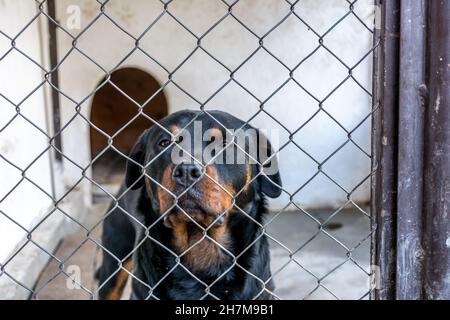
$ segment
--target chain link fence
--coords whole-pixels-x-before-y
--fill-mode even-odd
[[[143,117],[156,127],[161,125],[145,112],[147,106],[168,87],[175,88],[203,113],[214,118],[207,105],[231,84],[245,92],[258,108],[248,119],[243,119],[246,125],[261,115],[268,118],[285,132],[288,138],[275,149],[272,157],[282,157],[283,150],[294,147],[314,164],[315,172],[291,190],[281,190],[287,201],[273,212],[260,224],[261,236],[266,236],[284,257],[272,256],[272,275],[269,280],[258,279],[263,288],[254,298],[268,291],[275,299],[283,299],[283,293],[271,292],[265,285],[273,279],[277,288],[277,278],[290,265],[313,280],[314,285],[296,298],[303,299],[313,298],[318,291],[337,299],[348,296],[335,292],[334,288],[346,282],[346,272],[331,285],[328,280],[350,265],[368,281],[356,298],[366,299],[371,291],[369,283],[371,272],[367,262],[363,264],[354,255],[362,248],[368,251],[368,243],[375,229],[366,205],[354,199],[354,194],[363,186],[367,186],[376,168],[366,170],[364,177],[351,185],[343,185],[327,167],[328,163],[349,146],[369,165],[371,161],[371,151],[354,137],[361,127],[369,125],[378,106],[372,106],[371,81],[365,82],[355,75],[360,65],[371,60],[379,42],[373,41],[374,25],[366,21],[374,20],[375,8],[370,1],[346,0],[331,2],[339,9],[326,28],[317,28],[314,21],[302,15],[302,10],[310,1],[278,0],[287,9],[260,33],[235,12],[242,1],[216,0],[224,8],[217,18],[200,32],[192,29],[192,22],[181,19],[174,8],[177,1],[155,1],[161,8],[150,21],[143,21],[145,29],[138,33],[130,31],[126,24],[120,23],[110,9],[112,1],[89,1],[68,8],[72,20],[65,21],[55,18],[51,2],[35,0],[35,14],[26,21],[18,18],[13,34],[0,23],[1,50],[0,65],[7,66],[11,55],[16,55],[42,72],[40,80],[31,87],[15,88],[20,92],[14,97],[8,96],[0,86],[1,107],[3,111],[0,126],[0,140],[16,122],[33,128],[35,134],[45,138],[45,148],[32,151],[33,159],[26,163],[8,155],[7,148],[0,149],[1,170],[14,170],[14,178],[10,178],[0,197],[1,230],[5,235],[7,228],[21,229],[14,243],[0,261],[0,279],[23,291],[32,298],[39,298],[41,293],[59,278],[66,279],[73,287],[86,293],[86,297],[95,299],[104,282],[90,288],[78,278],[70,260],[87,244],[111,255],[96,233],[113,210],[119,208],[134,222],[145,236],[126,257],[116,257],[117,268],[107,281],[122,273],[146,286],[149,292],[148,298],[159,299],[152,291],[177,267],[182,268],[205,287],[205,298],[215,298],[210,289],[219,279],[211,283],[205,283],[180,261],[154,286],[144,283],[125,266],[125,262],[136,252],[145,240],[155,241],[148,232],[154,225],[147,225],[119,206],[119,201],[131,188],[116,194],[92,177],[92,168],[104,154],[112,150],[123,158],[132,161],[127,153],[115,146],[114,140],[138,119]],[[139,102],[112,81],[113,73],[123,67],[133,54],[140,54],[159,67],[165,78],[158,89],[144,101]],[[135,115],[113,134],[108,134],[82,110],[105,85],[112,86],[135,106]],[[104,63],[79,45],[80,40],[106,21],[126,37],[131,45],[121,59],[105,67]],[[168,19],[189,35],[196,45],[187,52],[179,52],[170,47],[165,48],[167,54],[176,56],[178,63],[170,68],[142,44],[145,37],[156,29],[163,19]],[[224,23],[236,24],[256,45],[245,58],[231,66],[204,44],[210,34]],[[200,98],[182,81],[177,81],[177,75],[197,53],[202,53],[228,74],[220,86]],[[96,88],[78,100],[59,85],[57,75],[74,54],[80,56],[101,71],[104,79]],[[313,101],[316,109],[292,129],[265,107],[276,97],[282,95],[286,86],[294,86]],[[325,117],[345,135],[345,140],[324,157],[318,157],[294,138],[319,117]],[[295,75],[317,55],[319,51],[324,51],[333,58],[331,63],[345,69],[345,74],[338,83],[327,83],[333,87],[324,94],[318,94]],[[77,121],[81,121],[108,141],[107,146],[87,163],[81,163],[66,150],[64,133]],[[261,53],[270,56],[287,76],[266,95],[259,94],[237,74]],[[308,53],[290,64],[280,57],[288,48],[274,48],[266,44],[267,40],[281,28],[288,19],[294,19],[300,28],[306,28],[311,36],[308,43]],[[320,217],[314,211],[304,207],[294,199],[319,176],[335,186],[345,196],[345,200]],[[50,221],[56,215],[61,216],[67,225],[72,225],[84,235],[82,241],[73,246],[68,254],[62,257],[54,253],[56,248],[42,245],[42,237],[36,236],[37,230]],[[353,89],[367,96],[370,108],[351,128],[324,106],[343,88],[351,83]],[[374,44],[351,63],[342,58],[328,38],[343,24],[353,24],[363,29]],[[88,223],[70,210],[86,200],[74,200],[70,197],[81,188],[86,183],[108,198],[113,204],[98,222]],[[57,266],[57,271],[37,285],[33,284],[12,266],[30,246]],[[297,210],[291,221],[302,218],[313,226],[306,239],[297,240],[294,248],[277,237],[284,232],[272,232],[271,226],[284,219],[287,210]],[[11,206],[20,206],[33,201],[33,197],[27,200],[23,184],[31,185],[34,193],[38,193],[50,201],[50,208],[27,221],[8,211]],[[364,217],[366,227],[350,245],[329,227],[345,210],[354,212],[348,221],[352,233],[352,222],[355,217]],[[319,272],[301,255],[307,246],[320,242],[319,248],[333,245],[342,257],[337,260],[319,261],[328,267],[326,272]],[[36,54],[24,49],[22,39],[39,20],[49,27],[39,29],[41,33],[56,30],[47,48]],[[29,102],[43,89],[53,98],[50,115],[36,123],[36,116],[27,111]],[[41,161],[51,162],[50,182],[43,183],[35,173],[29,174],[30,170]],[[63,179],[64,164],[77,172],[78,177],[65,185],[64,190],[58,190],[57,184]],[[186,214],[203,232],[203,239],[208,239],[229,254],[234,254],[208,234],[209,227],[202,227],[175,202],[175,206]],[[71,116],[61,120],[59,114],[64,107],[58,103],[62,100],[73,105]],[[78,23],[78,15],[88,15],[92,18],[74,34],[70,26]],[[57,49],[56,33],[71,48],[65,52]],[[209,179],[224,191],[229,192],[214,178],[203,170],[201,178]],[[157,244],[182,259],[193,247],[177,254],[162,243]],[[362,2],[372,15],[362,17],[358,9]],[[255,276],[234,258],[233,267]],[[234,198],[231,206],[245,215],[245,210],[237,207]],[[147,174],[147,178],[164,188],[157,180]],[[162,221],[171,208],[160,215]],[[172,145],[178,136],[171,133],[172,137]],[[88,143],[86,139],[80,138],[80,144]],[[288,276],[283,281],[295,281]],[[144,166],[156,161],[157,156]],[[15,5],[7,1],[4,6]],[[213,10],[209,5],[203,10]],[[345,111],[351,113],[352,105]],[[283,174],[295,176],[295,172]],[[303,283],[294,283],[300,288]],[[170,195],[176,199],[181,196]]]

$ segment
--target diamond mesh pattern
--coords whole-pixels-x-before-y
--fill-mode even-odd
[[[0,138],[11,124],[19,121],[35,129],[35,133],[47,141],[47,147],[34,155],[32,161],[27,163],[15,163],[0,151],[0,158],[4,165],[15,168],[20,177],[17,181],[11,182],[7,193],[0,195],[0,203],[7,202],[9,198],[20,195],[21,186],[25,184],[42,194],[51,202],[50,209],[29,227],[21,223],[20,219],[13,218],[7,211],[0,210],[0,214],[10,225],[23,231],[24,239],[0,265],[0,278],[6,278],[28,291],[34,299],[59,276],[70,277],[66,264],[83,246],[92,245],[101,250],[108,251],[93,233],[101,226],[103,221],[115,208],[119,208],[141,227],[146,237],[177,257],[169,248],[151,237],[149,230],[155,225],[145,226],[119,205],[118,201],[129,189],[120,194],[114,194],[91,177],[90,171],[95,163],[109,150],[113,150],[121,156],[130,160],[127,155],[113,145],[113,140],[138,118],[143,117],[158,127],[159,123],[144,113],[145,108],[160,93],[169,86],[173,86],[198,105],[198,109],[212,117],[206,106],[231,84],[243,91],[260,107],[245,123],[250,122],[259,116],[268,117],[286,132],[289,138],[271,157],[277,156],[286,149],[295,147],[318,168],[316,173],[302,183],[293,191],[282,189],[290,200],[283,209],[274,213],[261,225],[233,202],[233,206],[258,224],[262,231],[260,237],[264,235],[275,245],[285,252],[285,261],[278,261],[276,270],[272,268],[272,279],[276,279],[285,268],[295,266],[297,272],[305,273],[312,281],[313,285],[304,296],[297,298],[314,298],[318,292],[324,292],[332,298],[342,298],[332,283],[332,278],[345,266],[351,265],[369,279],[370,271],[355,258],[355,253],[371,236],[374,231],[373,226],[354,243],[348,245],[326,227],[347,208],[352,208],[370,221],[370,212],[353,200],[353,194],[375,173],[373,168],[355,185],[343,185],[327,168],[327,164],[340,152],[344,152],[350,146],[369,162],[372,156],[354,137],[355,132],[370,121],[378,106],[373,107],[370,113],[364,115],[356,126],[349,128],[336,114],[324,108],[324,104],[335,96],[341,87],[351,84],[355,90],[362,90],[372,102],[372,92],[356,74],[359,66],[372,57],[378,43],[354,61],[340,55],[333,41],[328,41],[343,23],[359,24],[370,34],[374,33],[373,27],[366,24],[359,14],[357,8],[359,1],[342,0],[338,16],[325,27],[316,27],[314,17],[302,16],[302,0],[278,0],[284,3],[287,9],[263,30],[250,21],[245,21],[240,17],[238,7],[242,1],[213,0],[221,4],[223,12],[217,13],[210,20],[193,25],[191,21],[178,18],[177,0],[157,1],[161,9],[138,35],[132,32],[115,20],[109,9],[110,1],[92,1],[91,21],[76,34],[48,14],[46,1],[36,1],[37,12],[17,30],[10,31],[0,29],[0,38],[10,43],[9,48],[0,54],[0,64],[8,64],[8,58],[12,55],[18,55],[32,68],[41,69],[43,78],[31,88],[24,87],[15,98],[4,95],[0,87],[0,96],[3,100],[2,107],[11,110],[9,118],[1,121]],[[136,106],[136,114],[119,130],[111,137],[93,123],[82,111],[82,106],[107,84],[112,85]],[[111,74],[122,66],[130,56],[138,53],[144,55],[150,62],[157,65],[166,76],[166,80],[157,91],[143,103],[138,103],[111,80]],[[38,57],[21,48],[21,38],[38,19],[47,19],[49,23],[55,25],[60,35],[71,42],[71,48],[59,57],[57,65],[50,69],[41,64]],[[73,103],[74,111],[71,118],[50,134],[25,113],[22,107],[42,88],[57,91],[60,97]],[[108,146],[86,165],[81,164],[55,145],[55,140],[75,121],[82,121],[108,139]],[[104,74],[104,81],[94,90],[83,97],[74,97],[52,83],[52,75],[69,62],[72,55],[80,55]],[[87,181],[105,193],[116,204],[101,220],[88,226],[71,215],[63,204],[71,193]],[[25,285],[8,270],[8,266],[24,250],[29,246],[39,248],[60,270],[37,288]],[[48,223],[56,215],[60,215],[85,234],[85,239],[74,248],[73,252],[63,258],[56,256],[53,250],[41,246],[34,236],[37,229]],[[295,198],[319,175],[344,193],[347,200],[324,219],[320,219],[308,210],[299,205]],[[117,32],[129,38],[130,47],[124,49],[123,59],[107,63],[91,56],[89,49],[79,45],[83,37],[87,37],[92,29],[106,23],[113,24]],[[79,170],[78,180],[67,188],[60,197],[47,186],[42,186],[30,172],[30,168],[49,154],[59,154],[65,162]],[[339,127],[347,139],[325,157],[321,159],[309,152],[307,146],[300,144],[295,137],[320,116],[325,117],[334,125]],[[288,86],[294,86],[313,101],[318,109],[294,128],[289,128],[275,116],[268,106]],[[157,56],[143,44],[142,40],[158,30],[158,24],[163,19],[167,19],[190,39],[189,50],[180,50],[174,65]],[[319,50],[325,50],[333,63],[339,65],[345,72],[345,76],[337,83],[325,83],[332,88],[323,94],[295,75],[303,66],[311,62]],[[315,230],[295,248],[290,248],[268,230],[273,223],[283,218],[282,214],[289,207],[295,207],[306,220],[313,225]],[[202,59],[229,75],[222,79],[222,84],[207,94],[198,94],[182,81],[183,69],[191,59]],[[271,37],[276,37],[289,19],[299,28],[306,28],[312,32],[312,40],[306,44],[305,54],[296,61],[289,61],[282,56],[285,49],[266,44]],[[261,94],[251,83],[241,77],[240,71],[261,54],[268,55],[284,72],[268,91]],[[212,31],[231,24],[254,44],[248,48],[247,56],[240,61],[228,58],[215,49]],[[319,239],[331,242],[342,250],[342,259],[338,261],[330,260],[329,271],[320,275],[301,256],[304,249]],[[115,257],[118,263],[117,272],[124,271],[150,289],[148,298],[159,299],[152,291],[177,267],[172,268],[158,283],[151,287],[126,270],[122,264],[126,260]],[[215,297],[209,289],[225,275],[227,271],[213,283],[204,283],[182,264],[177,263],[206,288],[204,297]],[[89,288],[75,279],[73,283],[86,292],[88,297],[94,298],[104,283],[95,288]],[[207,234],[207,230],[191,218],[192,222],[204,230],[203,235],[232,256],[234,255]],[[233,265],[253,277],[258,278],[238,263],[236,256]],[[366,298],[370,292],[368,285],[358,298]],[[206,177],[218,185],[231,196],[213,177],[203,172]],[[162,215],[160,220],[175,206],[184,211],[175,201],[175,205]],[[136,245],[130,256],[142,245],[145,239]],[[153,183],[160,184],[153,177],[146,175]],[[180,258],[191,250],[192,246],[177,258]],[[271,291],[275,298],[284,298]],[[255,298],[269,289],[264,288]],[[53,179],[57,179],[59,174],[53,173]],[[147,166],[157,159],[159,155],[150,161]],[[264,286],[267,282],[258,279]]]

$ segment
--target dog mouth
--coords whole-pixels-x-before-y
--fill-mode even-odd
[[[195,199],[188,197],[184,198],[180,198],[177,202],[177,206],[174,208],[173,212],[174,211],[182,213],[184,212],[190,215],[207,215],[208,213],[204,207],[198,203]]]
[[[177,224],[183,223],[191,225],[199,225],[204,228],[211,226],[214,227],[218,227],[224,224],[226,216],[225,213],[212,212],[208,210],[196,198],[189,195],[184,195],[177,200],[177,206],[164,215],[164,224],[165,226],[173,229]]]

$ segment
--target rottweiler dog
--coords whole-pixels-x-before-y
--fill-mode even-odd
[[[267,211],[266,197],[277,198],[281,193],[281,182],[275,157],[265,136],[251,126],[226,112],[216,111],[189,111],[185,110],[171,114],[145,131],[131,152],[127,165],[125,181],[119,191],[117,198],[111,205],[103,225],[102,243],[104,247],[102,264],[97,273],[99,299],[120,299],[128,276],[132,275],[132,299],[212,299],[231,300],[270,299],[274,286],[271,278],[269,246],[262,227],[263,218]],[[257,132],[257,134],[246,134],[241,145],[235,141],[239,132]],[[205,150],[211,154],[210,159],[204,159]],[[258,146],[256,154],[252,155],[252,146]]]

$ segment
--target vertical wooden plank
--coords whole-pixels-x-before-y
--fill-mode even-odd
[[[429,1],[429,81],[430,85],[429,102],[426,112],[425,141],[424,155],[425,159],[424,182],[424,212],[425,226],[424,231],[425,269],[424,290],[426,299],[450,299],[450,1],[446,0]]]

